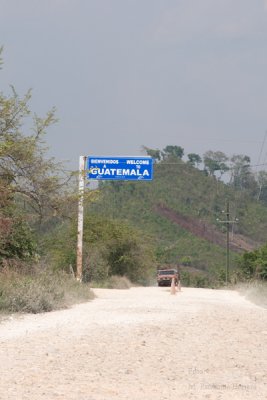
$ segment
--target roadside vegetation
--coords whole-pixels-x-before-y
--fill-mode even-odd
[[[0,313],[36,313],[45,312],[68,307],[74,304],[92,299],[94,296],[88,285],[82,285],[70,276],[61,271],[56,273],[50,270],[42,269],[38,267],[31,266],[30,270],[22,270],[20,264],[20,268],[17,272],[13,269],[9,269],[1,272],[0,281]]]
[[[73,278],[62,271],[55,271],[41,256],[41,245],[44,232],[50,231],[60,222],[71,217],[72,208],[77,202],[74,194],[72,182],[75,177],[65,171],[63,166],[47,156],[47,149],[45,141],[46,132],[52,124],[56,123],[55,110],[51,110],[42,118],[33,113],[28,106],[32,95],[30,91],[20,97],[12,86],[8,96],[0,92],[0,312],[38,312],[49,311],[92,298],[92,294],[87,285],[79,285]]]
[[[84,223],[83,256],[83,282],[93,282],[98,285],[104,284],[110,282],[110,278],[115,277],[124,277],[136,284],[146,285],[155,270],[155,260],[153,244],[151,238],[143,232],[135,227],[124,221],[103,216],[98,214],[94,215],[89,214],[85,216]],[[54,270],[64,270],[67,272],[70,268],[75,270],[76,256],[77,224],[75,217],[73,221],[69,221],[62,225],[44,237],[43,248],[43,253],[49,253],[47,260]]]
[[[168,145],[162,150],[144,147],[143,151],[155,159],[153,182],[100,182],[98,189],[86,191],[85,196],[83,271],[83,284],[78,284],[75,279],[76,268],[77,192],[77,172],[67,172],[65,166],[48,157],[45,135],[50,126],[58,122],[53,108],[42,118],[33,113],[29,106],[31,91],[20,97],[12,86],[8,95],[0,93],[0,312],[41,312],[66,307],[75,302],[83,301],[93,298],[89,286],[126,289],[133,285],[150,285],[156,283],[156,268],[165,265],[182,265],[182,281],[185,286],[206,287],[219,287],[225,283],[225,226],[222,222],[226,201],[230,201],[231,217],[238,218],[238,223],[231,227],[230,276],[232,282],[267,281],[267,173],[261,170],[254,175],[248,155],[227,156],[221,152],[208,151],[202,156],[191,152],[185,160],[184,149],[179,146]]]
[[[104,280],[92,281],[91,285],[92,285],[93,288],[97,288],[114,289],[130,289],[133,285],[131,281],[127,278],[124,276],[120,276],[114,275],[109,277]]]

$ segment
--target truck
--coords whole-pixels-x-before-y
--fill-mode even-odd
[[[157,280],[158,286],[171,286],[172,280],[172,278],[174,278],[175,284],[177,287],[179,280],[180,282],[180,276],[179,272],[175,269],[158,269],[157,274]]]

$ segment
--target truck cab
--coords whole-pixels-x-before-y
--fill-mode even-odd
[[[180,276],[178,271],[175,269],[159,269],[157,272],[157,280],[158,286],[171,286],[172,278],[174,278],[175,284],[176,285],[178,285],[178,281],[180,280]]]

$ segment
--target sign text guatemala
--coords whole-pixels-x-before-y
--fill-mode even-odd
[[[149,181],[153,179],[153,159],[150,157],[108,157],[88,156],[87,161],[86,170],[88,179],[99,180],[131,180],[129,181],[144,180]]]

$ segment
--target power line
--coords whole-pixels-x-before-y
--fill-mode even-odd
[[[177,165],[181,166],[186,167],[189,165],[185,163],[171,162],[160,162],[158,163],[153,164],[156,165]],[[259,164],[255,164],[251,165],[247,164],[243,166],[241,166],[241,168],[244,167],[254,168],[262,166],[267,166],[267,162],[266,162]],[[234,170],[236,168],[234,167],[228,167],[230,168],[226,171]],[[196,169],[198,169],[197,167]]]

